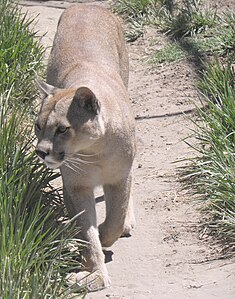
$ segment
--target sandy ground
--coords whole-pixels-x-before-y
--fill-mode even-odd
[[[183,142],[184,138],[190,134],[191,123],[181,112],[193,108],[191,101],[197,101],[197,95],[194,87],[197,77],[191,64],[185,62],[173,63],[169,65],[161,65],[153,68],[146,62],[146,58],[153,49],[151,41],[154,37],[158,48],[164,43],[163,37],[153,30],[149,29],[143,38],[129,45],[130,61],[130,86],[129,91],[135,115],[139,117],[136,123],[138,146],[138,152],[134,166],[134,194],[137,225],[132,237],[119,239],[110,250],[112,261],[107,264],[112,282],[112,287],[96,293],[88,294],[86,298],[93,299],[107,298],[112,299],[185,299],[189,298],[198,299],[210,298],[229,299],[235,298],[235,271],[234,260],[220,260],[220,248],[213,245],[199,233],[200,215],[195,204],[187,193],[180,192],[180,186],[177,182],[177,167],[181,165],[173,162],[193,155],[190,148]],[[59,1],[23,1],[23,9],[28,10],[30,14],[38,15],[38,22],[36,28],[40,34],[45,34],[42,41],[47,47],[51,46],[56,29],[58,19],[64,8],[72,3]],[[223,8],[234,6],[232,1],[221,1]],[[104,6],[108,6],[107,1],[89,1]],[[102,215],[103,203],[98,203],[97,207],[98,213]],[[220,1],[213,1],[216,3],[220,5]]]

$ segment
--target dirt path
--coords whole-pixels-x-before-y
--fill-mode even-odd
[[[190,122],[183,114],[178,113],[192,108],[190,101],[197,98],[194,86],[196,77],[191,65],[183,62],[152,68],[142,60],[151,49],[149,39],[153,37],[161,43],[163,39],[150,29],[144,38],[139,40],[135,43],[129,45],[130,59],[130,86],[129,90],[135,114],[141,118],[136,121],[138,145],[138,152],[134,167],[134,192],[136,216],[138,225],[131,238],[122,238],[110,249],[113,253],[112,261],[107,264],[113,285],[108,289],[86,296],[90,299],[108,298],[113,299],[140,299],[144,298],[159,299],[215,298],[226,299],[235,298],[235,270],[234,261],[228,260],[218,260],[219,252],[204,240],[200,240],[198,235],[199,215],[194,204],[190,202],[188,196],[179,191],[179,186],[176,180],[177,165],[172,163],[178,160],[191,155],[190,150],[182,140],[189,134]],[[24,9],[32,13],[40,14],[36,28],[42,33],[48,32],[42,41],[47,47],[51,45],[59,16],[70,3],[54,1],[43,2],[25,1]],[[96,208],[102,213],[103,203],[99,203]],[[107,6],[106,1],[96,1],[96,4]]]

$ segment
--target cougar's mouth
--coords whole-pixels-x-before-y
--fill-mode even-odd
[[[49,155],[45,157],[44,162],[47,166],[48,168],[52,169],[56,169],[58,168],[63,164],[64,160],[65,159],[56,160],[51,156]],[[62,158],[61,156],[60,158]]]
[[[36,150],[36,152],[40,160],[45,163],[48,168],[52,169],[56,169],[60,167],[63,164],[64,160],[64,153],[60,153],[58,154],[58,159],[56,159],[57,157],[53,157],[49,152],[39,151],[41,150]]]
[[[48,168],[55,170],[53,169],[57,169],[64,163],[62,162],[50,162],[44,161],[44,162]]]

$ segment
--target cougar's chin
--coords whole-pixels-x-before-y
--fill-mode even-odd
[[[58,169],[63,163],[63,161],[55,161],[52,159],[48,157],[49,158],[45,158],[44,162],[48,168],[53,169]]]
[[[60,163],[62,162],[54,162],[56,163],[49,162],[45,162],[46,166],[51,169],[53,170],[56,169],[60,168],[60,167],[63,163],[64,162]]]

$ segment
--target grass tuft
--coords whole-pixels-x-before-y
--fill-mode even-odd
[[[153,63],[157,63],[177,61],[183,57],[183,53],[178,49],[182,48],[179,44],[188,44],[193,46],[194,50],[202,55],[213,55],[215,52],[217,55],[224,56],[233,52],[235,48],[235,14],[232,12],[228,12],[219,17],[217,11],[205,6],[205,1],[195,0],[184,0],[180,2],[172,0],[148,0],[142,1],[132,0],[130,1],[124,0],[113,1],[113,11],[123,15],[128,24],[126,32],[127,40],[132,42],[144,35],[146,26],[153,26],[169,36],[169,43],[164,50],[158,51],[150,61]],[[187,46],[190,55],[193,53]],[[166,55],[163,54],[165,49]]]
[[[223,19],[224,23],[221,29],[222,29],[220,35],[219,33],[220,49],[219,53],[223,55],[226,54],[233,53],[235,50],[235,13],[233,12],[228,12],[224,15]]]
[[[176,8],[171,13],[167,8],[163,9],[163,14],[160,19],[160,26],[164,32],[168,33],[172,37],[177,39],[188,36],[192,36],[196,34],[201,33],[210,28],[215,26],[218,22],[216,11],[212,11],[211,9],[202,9],[200,0],[184,0],[181,5],[176,6]]]
[[[34,140],[28,138],[26,143],[23,136],[32,136],[32,127],[21,126],[27,113],[27,105],[22,109],[9,107],[11,92],[6,95],[2,95],[0,99],[1,108],[0,123],[0,237],[0,268],[1,272],[0,283],[0,290],[1,298],[37,298],[59,298],[64,288],[64,276],[71,269],[79,265],[69,253],[69,247],[71,243],[75,243],[74,237],[75,231],[72,223],[65,225],[58,220],[64,215],[61,198],[53,190],[50,184],[58,175],[50,171],[46,172],[44,166],[38,163],[37,159],[32,151]]]
[[[1,83],[0,88],[0,93],[3,93],[11,88],[15,96],[25,100],[31,99],[35,94],[35,89],[32,81],[35,75],[35,70],[40,71],[42,67],[42,58],[44,51],[43,47],[39,43],[38,39],[35,39],[37,33],[31,31],[30,26],[34,21],[34,19],[29,19],[26,15],[22,13],[17,3],[10,0],[1,0],[0,7],[0,25],[1,23],[0,32],[0,79]]]
[[[208,65],[203,78],[199,84],[199,88],[206,102],[207,109],[198,109],[199,120],[195,122],[196,128],[194,135],[197,141],[196,149],[198,152],[198,156],[191,160],[191,165],[187,166],[184,178],[186,179],[187,187],[193,188],[194,192],[199,195],[204,202],[204,207],[210,216],[208,222],[209,228],[220,237],[225,237],[234,243],[235,239],[235,178],[234,174],[235,168],[235,107],[234,103],[235,93],[235,88],[234,79],[235,75],[231,59],[225,66],[217,61]]]
[[[116,1],[112,1],[112,7],[113,11],[117,13],[122,15],[129,25],[128,30],[127,28],[126,34],[127,40],[132,42],[144,34],[144,28],[146,25],[155,24],[155,21],[157,21],[157,16],[158,16],[163,5],[172,1],[166,0],[140,0],[138,1],[134,0],[120,0]]]
[[[175,43],[170,43],[162,49],[156,52],[151,59],[151,63],[155,64],[164,63],[170,63],[168,62],[178,61],[186,57],[186,54],[184,50],[183,50],[181,46]]]
[[[167,1],[155,1],[119,0],[114,2],[114,9],[119,13],[123,14],[125,18],[135,28],[131,31],[132,41],[145,33],[145,26],[151,25],[169,37],[169,43],[162,49],[155,52],[149,60],[152,64],[167,63],[189,58],[199,70],[205,70],[199,83],[198,87],[206,104],[207,109],[197,109],[198,119],[195,123],[196,128],[194,134],[198,143],[194,148],[198,153],[197,157],[190,160],[191,164],[184,169],[184,178],[188,188],[192,188],[197,195],[204,201],[204,206],[207,213],[209,226],[219,237],[225,237],[233,243],[235,238],[235,132],[235,80],[235,74],[233,70],[235,45],[235,12],[229,12],[219,15],[217,11],[205,6],[205,2],[199,0]],[[213,62],[205,65],[204,60],[210,61],[213,54],[220,58]],[[225,65],[220,62],[225,60],[229,58],[228,63]]]

